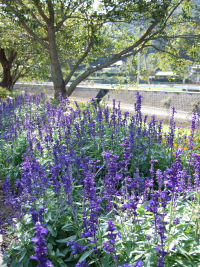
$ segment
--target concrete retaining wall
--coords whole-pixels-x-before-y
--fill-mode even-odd
[[[142,96],[142,102],[143,106],[156,107],[154,108],[170,109],[171,106],[175,106],[178,111],[182,111],[191,112],[195,104],[200,103],[200,93],[196,92],[171,92],[161,91],[139,90],[121,90],[115,91],[117,90],[110,89],[108,93],[104,98],[104,101],[108,103],[112,102],[113,99],[122,103],[127,104],[134,105],[136,93],[139,92]],[[15,87],[16,90],[26,90],[31,93],[38,93],[44,91],[49,95],[53,97],[53,86],[48,84],[16,84]],[[72,97],[81,99],[86,100],[93,98],[97,95],[100,89],[82,87],[80,86],[73,92]]]
[[[194,106],[194,104],[198,103],[200,100],[200,93],[177,92],[150,91],[140,90],[139,91],[133,90],[132,90],[128,90],[124,91],[120,91],[116,92],[112,91],[108,93],[105,97],[105,101],[112,101],[112,99],[115,99],[116,101],[120,101],[124,103],[133,105],[135,101],[137,91],[138,92],[142,95],[142,104],[145,106],[158,107],[156,108],[168,109],[173,106],[175,106],[177,110],[189,112],[191,112]]]

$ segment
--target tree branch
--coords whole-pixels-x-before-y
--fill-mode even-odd
[[[7,4],[7,7],[14,13],[12,14],[16,14],[14,15],[19,19],[18,24],[22,26],[31,37],[33,39],[37,41],[43,46],[48,49],[48,47],[49,47],[47,42],[43,41],[38,35],[34,33],[30,27],[24,22],[25,21],[21,19],[17,11],[9,4]]]
[[[72,68],[70,73],[69,74],[66,78],[65,81],[65,85],[69,82],[75,72],[77,68],[83,61],[85,59],[92,48],[94,44],[94,42],[92,39],[84,53],[83,54],[78,60]]]
[[[37,41],[43,46],[48,49],[49,47],[48,43],[46,42],[31,30],[31,29],[27,24],[22,21],[19,22],[22,26],[29,34],[33,39]]]
[[[192,35],[194,34],[189,35],[191,34],[184,34],[182,35],[175,35],[173,36],[161,35],[161,38],[166,39],[175,39],[179,38],[188,39],[192,38],[192,39],[196,38],[194,39],[199,39],[200,37],[200,35],[198,34],[194,35],[196,34]]]
[[[73,91],[78,84],[85,79],[90,75],[95,72],[102,69],[107,67],[120,60],[132,55],[135,55],[144,48],[146,43],[151,39],[147,37],[156,26],[157,24],[157,22],[153,22],[155,23],[151,24],[144,34],[140,37],[138,41],[136,41],[133,45],[128,47],[120,52],[114,55],[109,59],[107,61],[100,64],[96,66],[88,68],[85,72],[80,75],[69,87],[67,91],[68,95],[69,97]],[[140,46],[141,44],[141,47],[136,50],[133,50],[136,48]]]
[[[179,3],[176,4],[170,12],[164,22],[161,28],[159,29],[157,29],[159,30],[155,32],[151,35],[151,39],[152,37],[154,40],[156,35],[161,33],[166,27],[167,22],[173,14],[175,11],[184,0],[180,0]],[[167,12],[167,7],[165,7],[165,11]]]
[[[160,48],[159,48],[156,46],[152,44],[148,45],[145,46],[147,47],[151,47],[160,52],[166,53],[169,54],[174,57],[179,59],[183,57],[181,56],[179,56],[169,51],[164,50]]]
[[[60,30],[60,29],[63,25],[66,20],[73,17],[72,16],[72,15],[76,10],[79,6],[80,5],[75,5],[74,8],[73,7],[71,11],[69,15],[68,13],[67,10],[63,16],[62,20],[57,23],[55,27],[55,30],[56,32]],[[70,7],[66,8],[69,9],[69,8]]]
[[[38,24],[42,27],[44,26],[39,20],[33,12],[31,12],[29,8],[20,0],[18,0],[19,5],[20,5],[26,9],[27,13],[29,13],[32,17],[32,18],[36,20]]]
[[[53,5],[51,0],[46,0],[49,12],[49,19],[47,24],[49,24],[50,23],[53,27],[54,25],[54,10]]]
[[[49,19],[45,14],[43,11],[41,6],[40,5],[38,0],[34,0],[34,3],[40,15],[46,23],[48,26],[49,22]]]

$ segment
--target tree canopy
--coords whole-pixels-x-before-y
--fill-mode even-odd
[[[49,71],[47,67],[49,63],[48,62],[48,54],[44,54],[40,49],[37,42],[32,42],[25,32],[19,26],[14,24],[3,15],[1,13],[0,20],[0,76],[2,79],[0,83],[0,86],[6,88],[11,91],[15,83],[19,78],[23,78],[28,76],[30,78],[39,78],[47,76]]]
[[[101,0],[97,1],[89,0],[78,0],[74,1],[64,0],[0,0],[1,6],[1,12],[11,20],[13,24],[21,27],[26,33],[30,39],[38,43],[41,51],[45,50],[51,66],[51,78],[54,84],[55,98],[61,93],[63,96],[70,95],[79,83],[95,72],[107,67],[120,60],[130,56],[134,56],[139,52],[146,48],[153,45],[153,41],[163,37],[168,26],[188,8],[189,0],[133,0]],[[74,79],[74,75],[77,70],[81,70],[80,74]]]

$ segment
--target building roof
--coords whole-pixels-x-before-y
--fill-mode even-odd
[[[156,76],[174,76],[174,73],[171,71],[157,71],[155,75]]]

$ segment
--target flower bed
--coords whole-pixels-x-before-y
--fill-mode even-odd
[[[199,189],[200,153],[199,114],[194,112],[189,135],[176,128],[174,117],[175,111],[173,107],[169,129],[166,133],[162,129],[162,122],[157,122],[154,115],[147,123],[147,117],[143,118],[141,112],[141,96],[137,94],[134,116],[121,112],[120,105],[114,102],[112,111],[97,105],[93,100],[88,106],[71,105],[68,100],[60,99],[60,104],[50,104],[43,95],[30,96],[26,94],[0,102],[0,174],[2,185],[6,199],[5,204],[11,206],[14,213],[9,231],[14,238],[4,253],[4,261],[10,266],[106,266],[200,266],[199,223],[199,212],[200,196]]]

